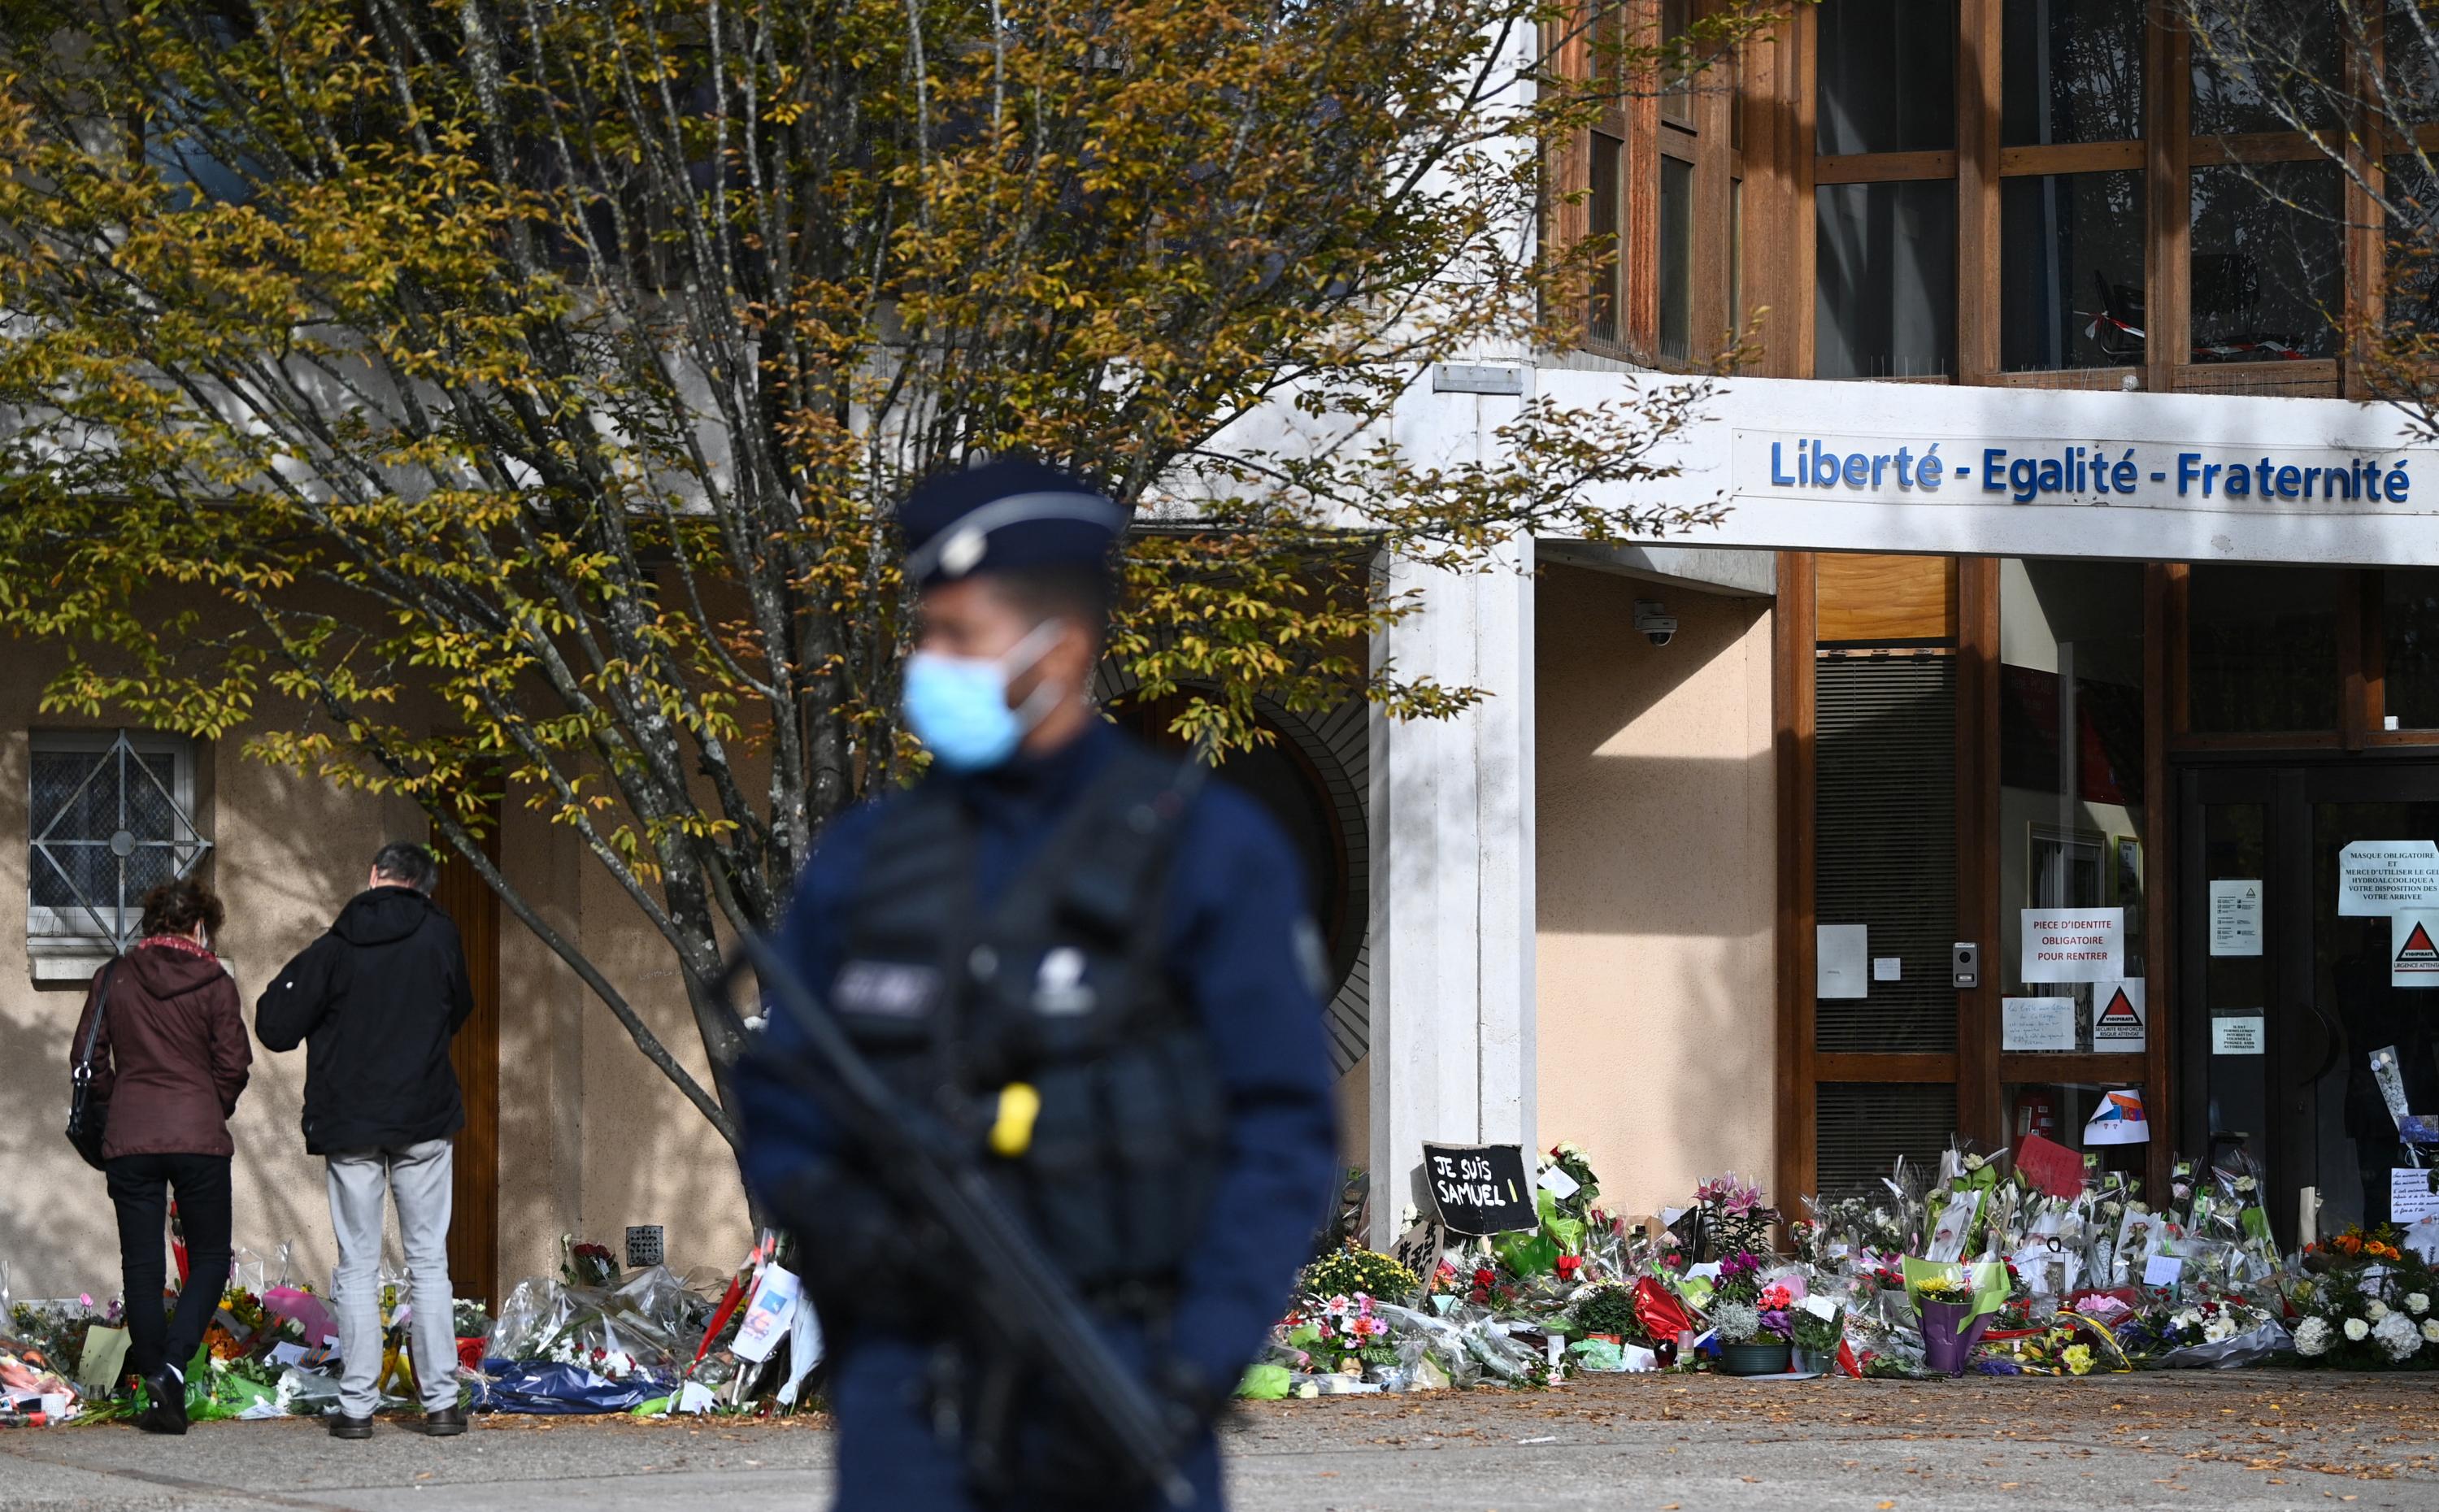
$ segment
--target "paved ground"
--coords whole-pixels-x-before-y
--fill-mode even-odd
[[[1742,1384],[1710,1378],[1611,1378],[1539,1394],[1478,1393],[1273,1404],[1251,1411],[1229,1431],[1235,1505],[1242,1512],[1509,1512],[1581,1508],[1710,1509],[1765,1504],[1826,1511],[1975,1506],[2110,1512],[2163,1506],[2229,1512],[2294,1507],[2439,1508],[2439,1375],[2376,1377],[2255,1371],[2041,1380]],[[114,1427],[0,1432],[0,1507],[9,1512],[173,1508],[210,1512],[430,1509],[756,1512],[820,1506],[828,1498],[829,1436],[819,1421],[696,1426],[567,1419],[489,1419],[465,1438],[439,1442],[387,1430],[367,1445],[335,1445],[310,1422],[215,1425],[169,1441]]]

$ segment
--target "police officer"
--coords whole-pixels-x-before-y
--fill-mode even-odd
[[[933,761],[915,787],[848,811],[829,826],[800,881],[779,949],[901,1095],[968,1140],[1173,1423],[1181,1424],[1182,1466],[1202,1508],[1221,1504],[1211,1423],[1280,1310],[1337,1182],[1330,1078],[1321,1021],[1321,951],[1290,845],[1251,799],[1119,735],[1091,703],[1127,510],[1060,471],[1007,459],[937,477],[916,489],[899,512],[920,629],[904,671],[904,715]],[[960,1299],[990,1279],[944,1272],[870,1177],[890,1151],[858,1148],[771,1066],[804,1043],[795,1020],[774,1010],[760,1053],[739,1068],[748,1182],[801,1239],[804,1270],[830,1343],[841,1509],[1149,1506],[1149,1491],[1126,1485],[1020,1363],[989,1358],[961,1315]]]

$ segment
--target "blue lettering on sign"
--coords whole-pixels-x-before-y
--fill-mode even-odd
[[[2069,499],[2135,495],[2141,481],[2173,485],[2177,498],[2407,504],[2412,481],[2406,458],[2328,455],[2315,465],[2274,462],[2267,455],[2248,460],[2209,461],[2200,451],[2175,450],[2168,467],[2151,467],[2157,455],[2138,457],[2136,447],[2125,444],[2113,458],[2105,446],[2070,444],[2038,454],[2020,454],[1997,446],[1979,447],[1980,493],[2000,495],[2008,503],[2032,504],[2055,497]],[[1772,488],[1827,491],[1936,493],[1950,477],[1970,481],[1975,466],[1952,466],[1939,455],[1940,443],[1901,442],[1884,451],[1844,452],[1823,437],[1770,442],[1770,482]]]

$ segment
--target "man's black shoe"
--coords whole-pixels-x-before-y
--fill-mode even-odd
[[[466,1432],[469,1425],[462,1410],[455,1406],[426,1414],[424,1431],[428,1436],[453,1436]]]
[[[135,1419],[135,1425],[144,1432],[170,1435],[183,1435],[188,1425],[183,1379],[165,1370],[143,1379],[149,1401],[145,1409]]]
[[[353,1417],[342,1412],[331,1415],[329,1420],[329,1432],[334,1438],[347,1440],[364,1440],[372,1436],[373,1423],[370,1417]]]

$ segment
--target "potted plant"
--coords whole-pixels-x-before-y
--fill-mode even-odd
[[[1709,1315],[1720,1347],[1720,1369],[1726,1374],[1749,1377],[1787,1373],[1789,1366],[1787,1310],[1788,1290],[1782,1286],[1762,1287],[1759,1279],[1762,1258],[1748,1249],[1722,1259]]]
[[[1798,1374],[1826,1374],[1835,1368],[1837,1356],[1843,1340],[1844,1320],[1843,1309],[1835,1300],[1816,1295],[1805,1298],[1789,1312],[1791,1327],[1791,1369]]]

